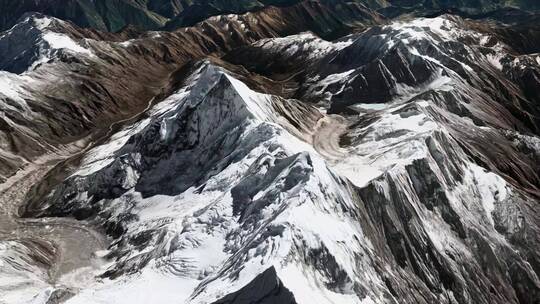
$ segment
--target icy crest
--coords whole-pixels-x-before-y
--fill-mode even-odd
[[[0,53],[4,58],[0,60],[0,69],[6,69],[20,74],[25,71],[31,71],[41,64],[49,62],[55,58],[61,52],[68,53],[73,55],[90,57],[95,56],[93,52],[88,47],[84,47],[79,43],[74,40],[66,33],[61,31],[66,29],[65,22],[55,18],[49,17],[37,13],[27,14],[27,16],[22,21],[9,30],[3,33],[0,37]],[[14,61],[18,63],[12,67],[9,62]]]
[[[320,38],[309,32],[301,33],[302,34],[292,35],[287,37],[266,39],[262,39],[254,43],[253,46],[260,47],[269,51],[292,57],[297,56],[306,57],[311,60],[319,59],[333,52],[343,49],[351,44],[351,40],[333,42],[327,41]]]

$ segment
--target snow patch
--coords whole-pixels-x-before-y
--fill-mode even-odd
[[[20,76],[4,71],[0,71],[0,94],[15,101],[24,105],[26,105],[23,95],[23,91],[21,88],[22,80]],[[7,105],[2,104],[0,107],[7,106]]]
[[[503,69],[503,64],[502,66],[501,60],[503,57],[503,55],[497,54],[490,54],[486,56],[486,57],[489,63],[495,67],[496,69],[501,70]]]
[[[280,38],[271,38],[259,40],[252,45],[254,46],[263,48],[270,51],[284,55],[287,57],[300,56],[307,56],[307,59],[313,60],[321,58],[333,52],[343,49],[352,44],[352,40],[343,40],[334,42],[330,42],[322,39],[309,32],[303,33]]]
[[[505,200],[508,194],[507,185],[503,178],[494,173],[486,171],[484,168],[474,164],[470,164],[470,169],[479,191],[480,192],[482,204],[486,214],[491,224],[494,225],[493,218],[491,214],[495,208],[495,203]]]
[[[56,49],[62,49],[84,54],[89,55],[94,54],[89,50],[84,48],[79,45],[69,37],[63,34],[48,32],[43,35],[43,39],[49,44],[51,48]]]
[[[362,109],[366,110],[370,110],[377,111],[386,109],[389,105],[385,103],[369,103],[371,104],[365,103],[361,103],[359,104],[354,104],[353,107]]]

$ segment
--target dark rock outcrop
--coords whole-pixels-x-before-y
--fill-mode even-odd
[[[296,304],[294,296],[283,284],[277,275],[276,270],[272,267],[262,273],[241,289],[228,295],[221,299],[212,303],[213,304],[247,304],[251,303],[255,304],[272,304],[276,303],[291,304]]]

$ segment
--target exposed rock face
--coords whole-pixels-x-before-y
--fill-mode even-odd
[[[255,303],[267,304],[272,303],[277,303],[292,304],[296,303],[294,299],[294,295],[282,285],[282,283],[278,277],[274,268],[272,267],[262,273],[242,289],[223,298],[213,303],[216,304],[232,304]]]
[[[0,284],[0,292],[11,302],[26,298],[39,303],[169,303],[540,303],[540,99],[540,58],[523,43],[511,34],[517,27],[498,24],[491,30],[483,22],[450,15],[395,21],[375,26],[383,19],[361,4],[351,2],[331,9],[331,2],[302,2],[288,7],[269,7],[253,13],[212,17],[189,28],[168,32],[103,33],[40,15],[29,15],[0,37],[1,123],[1,172],[7,184],[17,184],[19,173],[39,164],[38,159],[64,154],[68,156],[35,183],[27,194],[18,228],[30,232],[29,223],[49,229],[94,227],[108,236],[108,250],[87,254],[107,261],[88,270],[57,262],[69,254],[64,233],[35,235],[51,238],[38,242],[0,234],[0,273],[25,285]],[[338,40],[326,41],[317,36],[338,36],[354,31]],[[69,269],[53,281],[51,270]],[[399,1],[393,5],[412,6],[413,2]],[[162,5],[179,7],[183,2],[169,2]]]

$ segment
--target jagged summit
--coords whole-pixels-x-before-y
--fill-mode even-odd
[[[77,57],[92,56],[92,51],[86,47],[82,46],[71,38],[68,33],[62,32],[64,21],[54,18],[49,17],[36,13],[30,13],[23,16],[20,22],[0,36],[0,70],[19,74],[34,69],[41,64],[49,61],[56,56],[60,56],[63,54],[77,55]]]

